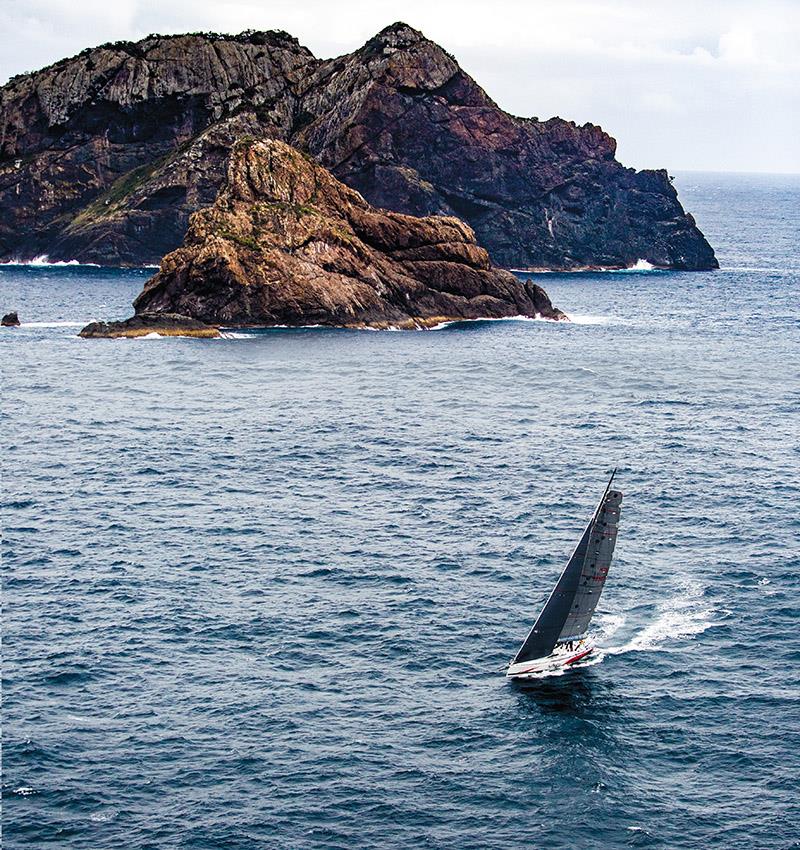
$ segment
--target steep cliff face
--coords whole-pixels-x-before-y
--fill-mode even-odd
[[[139,167],[117,179],[112,185],[50,236],[46,248],[39,252],[58,258],[79,258],[86,262],[114,265],[158,264],[163,256],[180,244],[186,232],[191,213],[213,202],[223,181],[231,148],[237,138],[255,133],[263,137],[267,135],[259,121],[249,112],[220,120],[171,154]]]
[[[318,117],[292,134],[294,143],[311,152],[338,177],[363,193],[370,202],[417,215],[436,213],[457,215],[468,221],[497,264],[508,266],[567,268],[590,266],[628,266],[641,257],[660,267],[703,268],[716,266],[715,255],[690,216],[684,214],[666,172],[628,170],[615,161],[616,142],[596,125],[581,126],[556,118],[545,121],[518,119],[502,111],[447,53],[409,26],[391,26],[352,55],[320,64],[302,101],[307,115]]]
[[[449,320],[522,315],[564,319],[541,288],[490,266],[487,252],[476,244],[474,234],[461,220],[445,217],[417,218],[372,207],[358,193],[342,184],[310,157],[279,141],[237,141],[229,158],[227,180],[213,205],[192,215],[184,246],[165,257],[158,272],[135,301],[136,314],[179,314],[214,325],[258,326],[319,324],[352,327],[423,327]]]
[[[27,256],[47,252],[53,257],[120,263],[154,262],[180,242],[190,213],[210,202],[222,183],[230,144],[240,134],[282,139],[310,153],[372,203],[412,215],[451,214],[467,220],[498,265],[528,267],[628,266],[640,258],[668,268],[715,268],[714,252],[681,206],[665,172],[624,169],[615,159],[615,142],[597,126],[516,118],[502,111],[445,51],[408,26],[396,23],[351,54],[321,63],[285,33],[250,33],[235,37],[211,36],[153,37],[137,43],[95,49],[31,75],[14,79],[0,91],[0,204],[6,214],[0,222],[0,256]]]
[[[138,43],[120,43],[89,50],[34,74],[13,78],[0,92],[0,258],[48,253],[55,258],[78,258],[86,261],[132,264],[156,262],[182,240],[190,213],[212,201],[224,176],[227,153],[238,132],[256,129],[260,134],[285,136],[290,132],[298,102],[297,83],[319,62],[294,39],[283,33],[247,33],[236,37],[195,35],[148,38]]]

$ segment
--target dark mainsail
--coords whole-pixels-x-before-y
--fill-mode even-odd
[[[606,578],[615,546],[622,496],[619,491],[611,490],[612,476],[605,493],[536,622],[511,664],[544,657],[550,654],[558,643],[583,637],[598,603]]]
[[[615,547],[622,495],[619,491],[608,490],[592,522],[586,555],[576,591],[566,620],[558,636],[558,642],[578,639],[585,634],[602,592]]]

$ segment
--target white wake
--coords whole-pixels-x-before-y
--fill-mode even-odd
[[[638,651],[669,651],[670,643],[678,639],[692,637],[701,633],[718,624],[714,621],[714,608],[703,597],[703,588],[698,582],[686,582],[680,587],[677,595],[659,604],[656,609],[654,619],[625,642],[619,645],[602,647],[606,654],[615,655]]]
[[[672,642],[682,638],[691,638],[719,624],[714,620],[715,609],[703,597],[703,588],[698,582],[687,582],[678,588],[679,593],[656,607],[654,619],[622,643],[615,645],[611,643],[615,635],[623,629],[627,620],[625,615],[598,614],[595,627],[590,636],[596,645],[595,651],[584,659],[572,665],[531,675],[526,678],[541,679],[566,675],[573,670],[596,665],[602,662],[606,657],[640,651],[670,651]]]

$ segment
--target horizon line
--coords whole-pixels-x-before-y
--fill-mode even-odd
[[[744,176],[751,175],[785,177],[800,177],[800,171],[779,171],[728,169],[680,168],[674,168],[672,169],[665,169],[669,172],[684,173],[707,174],[719,174],[740,175]],[[649,169],[636,169],[639,170],[651,170]]]

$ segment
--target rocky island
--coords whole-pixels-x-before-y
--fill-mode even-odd
[[[623,268],[643,259],[659,268],[704,269],[717,267],[714,251],[681,205],[666,171],[634,171],[615,161],[616,142],[597,125],[514,117],[500,109],[442,48],[402,22],[388,27],[352,54],[320,61],[288,34],[280,32],[156,36],[89,49],[42,70],[12,78],[0,92],[0,261],[40,256],[121,266],[155,263],[182,244],[191,214],[212,204],[226,179],[230,150],[241,136],[281,140],[308,154],[373,205],[411,216],[455,216],[468,223],[496,266],[571,270],[592,267]],[[478,249],[458,249],[464,257]]]
[[[493,268],[470,227],[455,217],[415,217],[376,208],[311,158],[280,141],[243,138],[235,143],[228,161],[227,178],[213,205],[192,215],[183,246],[166,256],[135,302],[136,315],[125,323],[94,323],[80,333],[84,336],[132,336],[154,331],[197,336],[218,326],[254,327],[320,325],[360,328],[424,328],[448,321],[519,316],[567,319],[551,302],[542,288],[504,270]]]

